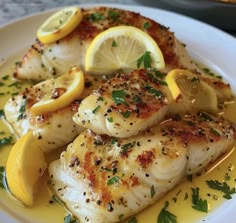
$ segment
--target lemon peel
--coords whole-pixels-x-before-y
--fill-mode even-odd
[[[33,135],[32,131],[30,131],[19,139],[12,148],[9,155],[6,166],[6,178],[8,187],[13,196],[24,204],[28,206],[33,206],[35,198],[35,194],[37,190],[37,184],[44,172],[47,166],[45,161],[43,152],[37,143],[37,141]]]
[[[187,100],[187,103],[191,104],[191,107],[201,110],[216,111],[217,109],[217,98],[215,90],[209,85],[205,82],[201,80],[200,76],[196,74],[189,70],[181,69],[174,69],[169,72],[166,77],[165,80],[168,85],[169,89],[170,90],[174,100],[177,102],[181,99],[185,100],[185,103]]]
[[[151,63],[152,67],[159,69],[163,69],[165,66],[163,55],[159,47],[152,37],[145,32],[135,27],[131,26],[117,26],[108,29],[97,35],[93,40],[89,46],[86,52],[85,59],[85,70],[91,72],[101,74],[107,73],[111,73],[119,70],[123,70],[128,71],[139,68],[137,64],[138,59],[147,52],[151,55]]]
[[[66,106],[73,102],[74,100],[79,98],[82,93],[84,89],[84,76],[82,71],[78,67],[74,67],[65,74],[57,78],[44,81],[34,86],[35,92],[40,95],[34,96],[40,99],[29,108],[29,113],[34,116],[41,115],[46,113],[53,112]]]
[[[66,36],[74,30],[80,23],[82,19],[82,13],[80,8],[79,7],[71,6],[73,7],[68,7],[61,10],[57,12],[52,15],[38,28],[37,32],[37,36],[40,41],[45,44],[48,44],[56,41],[61,39]]]

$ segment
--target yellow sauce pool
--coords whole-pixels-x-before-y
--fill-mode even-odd
[[[194,178],[192,182],[188,181],[185,182],[176,187],[156,203],[135,216],[138,223],[156,223],[159,212],[164,207],[165,201],[169,201],[169,205],[168,209],[172,214],[176,215],[178,223],[193,223],[204,219],[207,215],[207,213],[200,212],[193,209],[191,197],[192,193],[191,188],[200,187],[200,197],[203,199],[207,199],[209,207],[209,213],[211,213],[226,201],[226,199],[222,197],[223,193],[209,188],[206,183],[206,180],[217,180],[222,182],[227,174],[230,179],[226,182],[231,188],[236,186],[236,168],[233,167],[236,165],[236,151],[233,151],[231,155],[223,160],[220,164],[207,174]],[[45,175],[41,183],[40,188],[34,208],[27,208],[17,201],[4,190],[0,188],[0,207],[21,222],[48,223],[56,222],[57,223],[64,223],[64,217],[67,213],[62,206],[57,203],[52,201],[52,193],[48,186],[48,177]],[[13,72],[14,63],[16,58],[13,58],[0,67],[0,82],[4,83],[4,86],[0,86],[0,109],[3,109],[5,103],[12,94],[20,90],[13,87],[6,87],[15,80],[10,79]],[[233,121],[236,122],[236,102],[232,102],[232,104],[227,105],[224,114],[224,116]],[[2,119],[0,119],[0,139],[4,137],[8,137],[13,134],[10,129]],[[5,165],[11,146],[0,147],[0,166],[5,166]],[[57,159],[59,156],[59,152],[52,154],[48,160]],[[7,75],[9,75],[8,81],[1,78]],[[130,222],[127,219],[125,223]]]

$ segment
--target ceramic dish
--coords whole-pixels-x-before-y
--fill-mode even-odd
[[[194,59],[200,61],[205,64],[211,69],[224,77],[226,81],[230,82],[235,93],[236,91],[236,74],[235,69],[236,47],[236,39],[225,33],[215,28],[203,23],[187,17],[157,9],[145,7],[132,6],[112,5],[108,5],[108,6],[126,9],[132,11],[139,12],[143,15],[149,17],[170,28],[171,31],[174,31],[177,38],[186,44],[188,51]],[[0,60],[9,58],[27,48],[34,40],[36,31],[39,26],[52,12],[46,12],[25,18],[5,26],[0,29]],[[224,222],[231,223],[235,223],[234,215],[236,204],[236,194],[231,200],[227,200],[218,208],[214,212],[209,214],[204,217],[204,222],[213,223],[220,223]],[[10,213],[14,213],[14,209],[9,212],[1,208],[2,203],[0,202],[0,222],[5,223],[14,223],[25,222],[21,220],[12,218]],[[95,5],[81,5],[81,7],[92,7]],[[29,221],[35,223],[34,219],[30,219]],[[50,222],[42,222],[46,223]]]

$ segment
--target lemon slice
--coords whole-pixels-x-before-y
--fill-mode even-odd
[[[39,28],[37,32],[37,36],[38,38],[41,42],[46,44],[54,42],[64,37],[70,33],[78,26],[82,19],[82,13],[80,8],[78,7],[69,7],[61,10],[55,13],[46,20]]]
[[[43,174],[47,166],[44,157],[44,155],[32,133],[30,130],[27,134],[20,138],[12,148],[9,155],[6,166],[6,176],[8,187],[13,196],[14,196],[24,204],[28,206],[33,206],[35,193],[37,189],[37,184],[40,178]]]
[[[174,69],[168,73],[166,77],[166,81],[171,92],[174,100],[178,102],[178,100],[182,99],[186,101],[194,108],[206,110],[215,111],[217,110],[217,98],[215,90],[205,82],[200,80],[199,75],[195,74],[189,70],[178,69]]]
[[[111,73],[115,71],[122,70],[128,71],[130,70],[137,69],[137,63],[138,59],[142,57],[145,53],[149,53],[151,58],[151,66],[159,69],[163,69],[165,65],[163,55],[159,47],[156,42],[152,39],[150,35],[139,29],[131,26],[117,26],[108,29],[95,37],[89,46],[86,52],[85,59],[85,70],[96,73]]]
[[[44,81],[34,86],[36,95],[34,96],[39,100],[29,108],[29,113],[36,116],[55,111],[64,107],[68,105],[76,99],[82,94],[84,87],[84,76],[82,71],[78,67],[74,67],[65,74],[57,78]]]

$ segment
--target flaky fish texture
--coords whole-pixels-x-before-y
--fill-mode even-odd
[[[103,84],[89,96],[82,101],[74,118],[75,123],[90,129],[99,134],[105,134],[117,137],[129,137],[138,133],[139,132],[156,123],[162,121],[167,112],[168,105],[172,102],[172,97],[167,85],[162,79],[163,75],[161,72],[155,70],[151,71],[143,69],[139,70],[136,70],[128,74],[120,74]]]
[[[28,130],[32,130],[34,135],[43,151],[45,152],[49,152],[53,150],[61,148],[65,146],[76,138],[80,132],[84,130],[84,127],[75,124],[72,118],[75,114],[78,109],[81,100],[86,97],[104,81],[88,75],[85,75],[85,86],[84,91],[80,97],[72,103],[64,107],[53,112],[45,113],[35,116],[30,113],[30,107],[40,99],[40,90],[43,86],[41,83],[25,89],[25,90],[17,95],[10,98],[7,102],[4,107],[4,111],[6,120],[12,127],[17,136],[21,137],[26,134]]]
[[[146,207],[152,204],[176,185],[187,175],[199,173],[211,164],[224,153],[230,150],[234,146],[236,135],[236,125],[220,117],[215,117],[206,113],[198,113],[181,117],[177,116],[151,128],[145,131],[141,134],[127,139],[123,139],[96,134],[89,129],[80,134],[73,143],[68,146],[66,151],[63,152],[59,160],[55,161],[50,165],[49,170],[52,182],[52,186],[56,193],[73,215],[77,217],[81,223],[107,223],[118,222],[141,211]]]
[[[135,135],[149,127],[161,121],[169,114],[185,114],[186,112],[199,111],[212,111],[211,107],[215,107],[214,112],[217,112],[218,106],[224,102],[232,99],[232,92],[230,86],[219,79],[213,77],[209,77],[203,74],[195,73],[198,80],[187,92],[183,92],[183,95],[191,95],[191,97],[182,97],[176,101],[174,100],[165,80],[165,74],[155,69],[149,68],[151,69],[139,69],[126,74],[119,74],[110,79],[87,97],[83,99],[73,119],[77,124],[90,129],[96,133],[101,134],[105,134],[116,137],[125,138]],[[215,106],[210,106],[197,102],[196,97],[200,88],[196,87],[201,83],[199,82],[203,82],[211,92],[211,99]],[[202,95],[201,101],[204,101],[204,95]]]
[[[127,25],[136,27],[148,33],[158,44],[163,54],[166,65],[166,71],[176,67],[181,68],[187,68],[191,70],[196,69],[196,67],[190,58],[184,46],[176,38],[173,33],[166,27],[160,24],[137,13],[119,9],[115,9],[107,7],[99,7],[82,10],[83,16],[82,21],[74,31],[62,39],[54,43],[48,44],[46,45],[38,41],[28,50],[20,62],[16,64],[15,77],[19,79],[30,79],[38,81],[64,74],[69,68],[76,65],[82,69],[84,68],[85,53],[92,40],[101,32],[115,26],[122,25]],[[145,28],[145,24],[149,24],[149,26]]]

